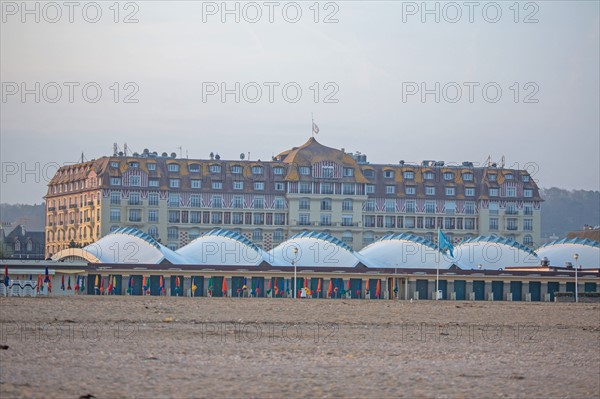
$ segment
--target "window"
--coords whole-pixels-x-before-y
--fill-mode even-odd
[[[159,199],[159,195],[156,193],[150,193],[148,197],[148,205],[153,206],[158,206]]]
[[[285,199],[281,197],[276,197],[274,201],[274,208],[277,209],[285,209]]]
[[[284,191],[285,189],[285,184],[282,182],[276,182],[274,185],[275,192],[276,191]]]
[[[405,187],[405,194],[410,195],[414,195],[416,192],[416,187],[412,186],[409,186]]]
[[[254,213],[253,216],[253,224],[256,225],[264,225],[264,213]]]
[[[431,186],[426,186],[425,191],[426,195],[435,195],[435,187]]]
[[[118,168],[119,166],[119,162],[114,162],[114,161],[110,163],[111,168]]]
[[[179,223],[180,221],[180,212],[178,211],[169,211],[168,214],[168,219],[169,223]]]
[[[513,174],[509,173],[505,175],[505,179],[508,180],[513,180],[514,177]]]
[[[409,213],[413,213],[415,212],[416,204],[414,200],[408,200],[410,201],[406,201],[405,206],[406,212]]]
[[[365,211],[372,212],[374,212],[376,209],[376,201],[374,200],[367,200],[365,203]]]
[[[414,172],[412,171],[405,171],[403,174],[404,179],[414,179]]]
[[[283,213],[275,213],[274,216],[274,224],[277,225],[284,225],[285,223],[285,214]]]
[[[426,201],[425,204],[425,212],[428,213],[435,213],[435,203],[432,201]]]
[[[190,214],[190,223],[196,224],[200,223],[201,219],[201,212],[197,211],[191,211]]]
[[[489,213],[492,215],[498,215],[499,213],[499,206],[498,202],[490,202],[489,205]]]
[[[139,209],[130,209],[129,212],[129,218],[128,218],[130,222],[141,222],[141,210]]]
[[[497,197],[499,195],[499,191],[498,188],[489,188],[489,196],[492,197]]]
[[[444,180],[449,181],[450,181],[454,179],[454,174],[451,172],[444,172],[443,176]]]
[[[129,179],[129,184],[130,186],[139,187],[141,184],[141,180],[140,176],[130,176]]]
[[[255,229],[252,234],[252,240],[256,242],[257,241],[262,241],[263,239],[263,233],[261,229]]]
[[[506,196],[509,197],[516,197],[516,188],[514,187],[507,187],[506,190]]]
[[[475,212],[475,203],[471,201],[467,201],[469,202],[465,202],[464,207],[464,213],[467,214],[474,214]]]
[[[177,240],[179,235],[178,232],[178,228],[176,227],[169,227],[167,231],[167,236],[169,240]]]
[[[222,196],[218,195],[213,195],[211,198],[211,202],[212,208],[222,208],[223,206],[223,201]]]
[[[385,170],[384,173],[384,178],[394,178],[394,171],[390,170]]]
[[[529,216],[533,215],[533,207],[530,205],[525,205],[524,208],[524,215]]]
[[[195,173],[200,172],[200,165],[198,164],[190,164],[188,167],[189,172],[191,172]]]
[[[529,198],[533,197],[533,190],[531,189],[524,189],[524,197]]]
[[[445,191],[446,196],[454,196],[455,194],[455,188],[453,187],[447,187],[446,186]]]
[[[282,167],[274,167],[272,170],[274,175],[283,175],[284,171],[284,168]]]
[[[174,163],[170,163],[169,165],[168,163],[168,171],[171,172],[179,172],[179,164]]]
[[[254,190],[261,191],[263,191],[265,187],[265,183],[263,182],[255,182],[254,185]]]
[[[473,188],[465,188],[465,196],[470,197],[474,196],[475,194],[475,189]]]
[[[530,231],[534,230],[533,229],[533,219],[524,219],[523,222],[523,230]]]
[[[332,203],[331,199],[327,198],[326,198],[321,201],[321,208],[319,209],[329,211],[332,209]]]
[[[148,183],[149,187],[159,187],[159,180],[157,179],[149,179]]]
[[[489,221],[489,230],[498,230],[498,218],[490,218]]]
[[[147,165],[148,171],[155,171],[156,169],[156,163],[148,163]]]
[[[374,170],[370,169],[366,169],[363,171],[363,175],[366,177],[371,178],[375,176],[375,174]]]
[[[194,189],[200,189],[201,187],[201,180],[197,179],[192,179],[191,182],[191,188]]]
[[[386,194],[395,194],[396,187],[393,185],[386,185]]]
[[[327,214],[321,214],[320,217],[320,225],[323,226],[331,226],[331,214]]]
[[[329,183],[321,183],[320,186],[320,193],[323,194],[333,194],[333,184]]]
[[[299,217],[299,225],[306,226],[310,225],[310,215],[308,214],[300,214]]]
[[[371,184],[366,184],[365,190],[366,194],[371,194],[375,192],[375,185]]]
[[[156,226],[152,226],[148,228],[148,235],[149,235],[154,238],[157,239],[159,235],[158,232],[158,230]]]
[[[265,202],[263,197],[255,197],[253,201],[253,205],[254,209],[264,209],[264,202]]]
[[[301,198],[299,201],[299,209],[302,210],[310,210],[310,199],[306,198]]]
[[[217,225],[222,223],[222,212],[212,212],[211,215],[211,224],[217,224]]]
[[[232,223],[235,224],[243,224],[243,213],[239,212],[234,212],[232,215]]]
[[[307,194],[312,192],[311,188],[311,184],[306,182],[300,182],[299,185],[299,193],[302,193]]]
[[[129,167],[134,168],[139,168],[139,162],[135,162],[135,161],[133,162],[129,162]]]
[[[284,235],[283,230],[279,229],[276,229],[273,234],[273,240],[276,242],[280,242],[284,240]]]
[[[252,169],[252,174],[258,175],[262,175],[263,173],[263,167],[261,166],[253,166]]]
[[[118,186],[121,185],[121,178],[119,177],[111,177],[110,182],[110,184],[114,186]]]
[[[508,218],[506,219],[507,223],[507,230],[517,230],[518,228],[518,223],[516,218]]]
[[[488,181],[493,182],[497,181],[496,180],[496,176],[497,177],[495,173],[491,173],[493,174],[488,174]]]
[[[345,195],[354,195],[355,193],[355,185],[351,183],[343,183],[342,186],[342,193]]]
[[[533,237],[531,235],[527,234],[528,235],[525,235],[523,240],[523,244],[529,246],[533,246]]]
[[[354,169],[352,168],[346,168],[346,166],[343,170],[343,175],[346,177],[350,177],[354,176]]]
[[[110,197],[110,204],[113,205],[120,205],[121,195],[119,192],[111,192]]]
[[[415,226],[415,218],[413,217],[405,217],[404,220],[404,227],[407,228],[414,228]]]
[[[169,196],[169,206],[172,207],[178,207],[180,203],[180,195],[176,193],[170,193]]]
[[[218,181],[213,181],[212,184],[212,189],[217,190],[218,190],[222,189],[222,182]]]
[[[244,202],[243,197],[239,196],[234,196],[233,201],[233,208],[240,209],[244,207]]]
[[[473,181],[473,174],[471,173],[463,173],[462,176],[463,180],[466,181]]]
[[[464,221],[464,228],[468,230],[474,230],[475,228],[475,219],[471,218],[466,218]]]
[[[446,201],[445,204],[445,213],[448,214],[455,214],[456,209],[456,205],[454,201]]]
[[[221,171],[221,166],[216,164],[212,164],[214,165],[210,165],[210,172],[213,173],[220,173]]]
[[[346,215],[342,215],[342,226],[352,226],[353,224],[353,216],[350,214],[344,214]]]
[[[111,208],[110,211],[110,221],[113,222],[120,222],[121,216],[121,210],[117,208]]]
[[[375,227],[375,216],[371,215],[367,215],[365,216],[364,217],[364,226],[367,227]]]
[[[322,169],[322,177],[325,178],[333,178],[334,172],[334,167],[332,166],[323,166]]]
[[[234,174],[242,174],[243,169],[242,166],[238,165],[233,165],[231,168],[231,173]]]
[[[233,184],[233,189],[236,190],[243,190],[244,186],[244,182],[242,181],[234,181]]]
[[[342,210],[345,211],[349,211],[353,210],[353,200],[351,199],[344,199],[342,202]]]
[[[158,222],[159,220],[159,214],[158,210],[154,209],[150,209],[149,211],[148,209],[148,222]]]
[[[140,194],[138,193],[131,193],[129,196],[128,204],[131,205],[140,205]]]
[[[180,179],[169,179],[169,187],[172,188],[179,188],[180,186]]]
[[[303,166],[299,168],[300,175],[307,176],[311,174],[310,169],[310,167]]]
[[[521,176],[522,182],[529,182],[530,180],[530,176],[528,175],[523,175]]]
[[[424,176],[423,174],[425,180],[433,180],[434,178],[435,177],[433,172],[429,171],[428,171],[424,173]]]
[[[396,210],[396,201],[394,200],[386,199],[385,201],[385,205],[384,205],[386,213],[387,212],[395,212]]]

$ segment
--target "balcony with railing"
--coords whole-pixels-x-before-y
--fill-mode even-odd
[[[519,213],[519,211],[515,209],[506,209],[505,212],[506,215],[518,215]]]

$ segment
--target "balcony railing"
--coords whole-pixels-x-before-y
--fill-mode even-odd
[[[506,209],[505,212],[506,215],[518,215],[519,213],[519,211],[517,210]]]

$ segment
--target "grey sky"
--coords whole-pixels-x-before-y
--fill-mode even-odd
[[[455,9],[439,2],[440,22],[436,23],[433,15],[409,15],[412,5],[421,6],[420,2],[334,2],[325,9],[325,3],[319,4],[319,23],[314,22],[313,2],[299,3],[303,14],[297,23],[286,22],[282,9],[289,2],[280,2],[274,10],[274,23],[269,23],[268,8],[259,2],[263,16],[256,24],[248,21],[256,12],[240,3],[240,23],[231,14],[223,24],[220,13],[209,16],[210,2],[135,2],[137,10],[122,3],[117,24],[109,3],[101,3],[102,15],[98,23],[85,22],[82,12],[83,4],[74,10],[74,23],[68,22],[68,8],[62,7],[62,18],[54,24],[44,20],[54,18],[55,12],[40,5],[40,23],[25,15],[2,2],[0,73],[3,84],[1,127],[2,186],[0,202],[39,203],[45,192],[45,176],[55,171],[53,165],[76,161],[83,151],[87,160],[112,153],[112,142],[127,143],[132,150],[175,151],[182,145],[184,156],[206,158],[212,150],[226,159],[238,159],[240,152],[250,152],[252,159],[267,159],[286,148],[303,143],[310,135],[311,111],[320,129],[317,139],[326,145],[366,153],[372,163],[420,162],[424,159],[484,162],[489,155],[498,162],[504,154],[507,166],[526,167],[534,174],[540,186],[598,190],[600,185],[599,64],[599,2],[535,2],[536,8],[521,2],[517,24],[511,2],[499,2],[502,14],[497,23],[486,22],[481,10],[491,2],[479,2],[469,23],[468,8],[458,1],[462,15],[456,24],[446,21],[455,17]],[[230,88],[256,81],[262,88],[262,98],[256,103],[248,102],[256,94],[250,86],[237,104],[231,94],[222,102],[218,94],[203,99],[203,82],[225,83]],[[424,81],[430,90],[440,81],[440,103],[430,93],[422,103],[420,93],[403,98],[403,89],[418,87]],[[94,81],[103,91],[97,103],[87,103],[80,92],[83,85]],[[34,96],[8,93],[23,82],[30,88],[40,81],[40,103],[34,102]],[[281,88],[291,81],[303,91],[297,103],[286,101]],[[42,87],[52,81],[62,86],[62,98],[55,103],[48,102],[56,95],[50,85],[45,96]],[[126,82],[136,83],[138,104],[122,102],[135,86],[123,87]],[[481,88],[489,82],[488,100],[492,100],[497,86],[503,93],[497,102],[487,102]],[[64,82],[78,82],[72,104]],[[278,82],[271,104],[265,82]],[[139,23],[125,24],[121,20],[133,10]],[[464,82],[475,82],[473,103]],[[321,19],[333,12],[338,23],[323,23]],[[34,171],[39,161],[38,176],[32,173],[21,175],[22,166]],[[462,97],[454,104],[456,84],[462,88]],[[336,90],[337,104],[323,101]],[[495,7],[487,6],[487,18],[495,18]],[[115,82],[119,82],[119,102],[114,103]],[[314,82],[319,86],[319,100],[314,103]],[[285,17],[293,19],[295,9],[289,5]],[[538,23],[522,22],[531,13]],[[528,93],[539,103],[525,103]],[[87,18],[94,18],[94,10],[88,9]],[[517,86],[520,100],[513,101]]]

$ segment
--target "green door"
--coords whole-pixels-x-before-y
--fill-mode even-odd
[[[502,301],[504,295],[503,291],[504,283],[503,281],[492,281],[492,288],[493,300],[496,301]]]
[[[265,297],[266,290],[265,287],[264,281],[264,277],[252,277],[251,281],[251,285],[252,293],[254,297]]]
[[[417,279],[416,282],[416,291],[418,292],[419,298],[420,299],[429,299],[428,296],[428,280],[421,279]]]
[[[223,297],[222,286],[224,276],[212,276],[209,280],[208,286],[208,290],[212,292],[212,296],[215,297]]]
[[[237,276],[233,276],[231,279],[231,287],[232,296],[235,297],[240,297],[244,296],[244,292],[243,288],[244,284],[244,277]]]
[[[319,278],[312,278],[310,282],[310,288],[312,292],[312,297],[315,298],[323,298],[323,294],[322,293],[324,288],[323,285],[323,281]],[[321,280],[321,290],[320,292],[316,291],[318,290],[319,280]]]
[[[559,282],[548,282],[547,286],[548,292],[550,295],[550,301],[554,302],[555,293],[558,292],[559,292]]]
[[[566,285],[566,292],[571,292],[573,295],[574,297],[575,291],[575,283],[573,282],[567,282]]]
[[[438,289],[442,291],[442,300],[444,299],[448,299],[447,288],[447,281],[445,280],[439,280],[438,283]],[[435,295],[434,293],[434,297],[435,299]]]
[[[456,294],[456,300],[465,300],[466,298],[466,281],[464,280],[455,280],[454,285],[454,290]]]
[[[194,284],[196,287],[195,291],[194,289],[192,295],[195,297],[199,297],[204,296],[204,277],[202,276],[192,276],[190,285],[190,289]]]
[[[531,301],[541,301],[541,282],[533,281],[532,280],[529,284],[529,292],[531,296]]]
[[[475,298],[475,300],[485,300],[485,281],[478,280],[474,280],[476,281],[473,281],[473,290]]]
[[[585,282],[584,287],[584,292],[588,293],[595,293],[597,290],[597,283],[593,282]]]
[[[354,299],[361,299],[363,295],[362,290],[362,279],[350,279],[351,298]]]
[[[182,275],[175,275],[170,277],[170,286],[171,296],[184,296],[183,284],[184,280]],[[179,286],[178,284],[179,281]]]
[[[522,282],[520,281],[511,281],[510,285],[511,289],[512,297],[512,301],[522,301]]]

